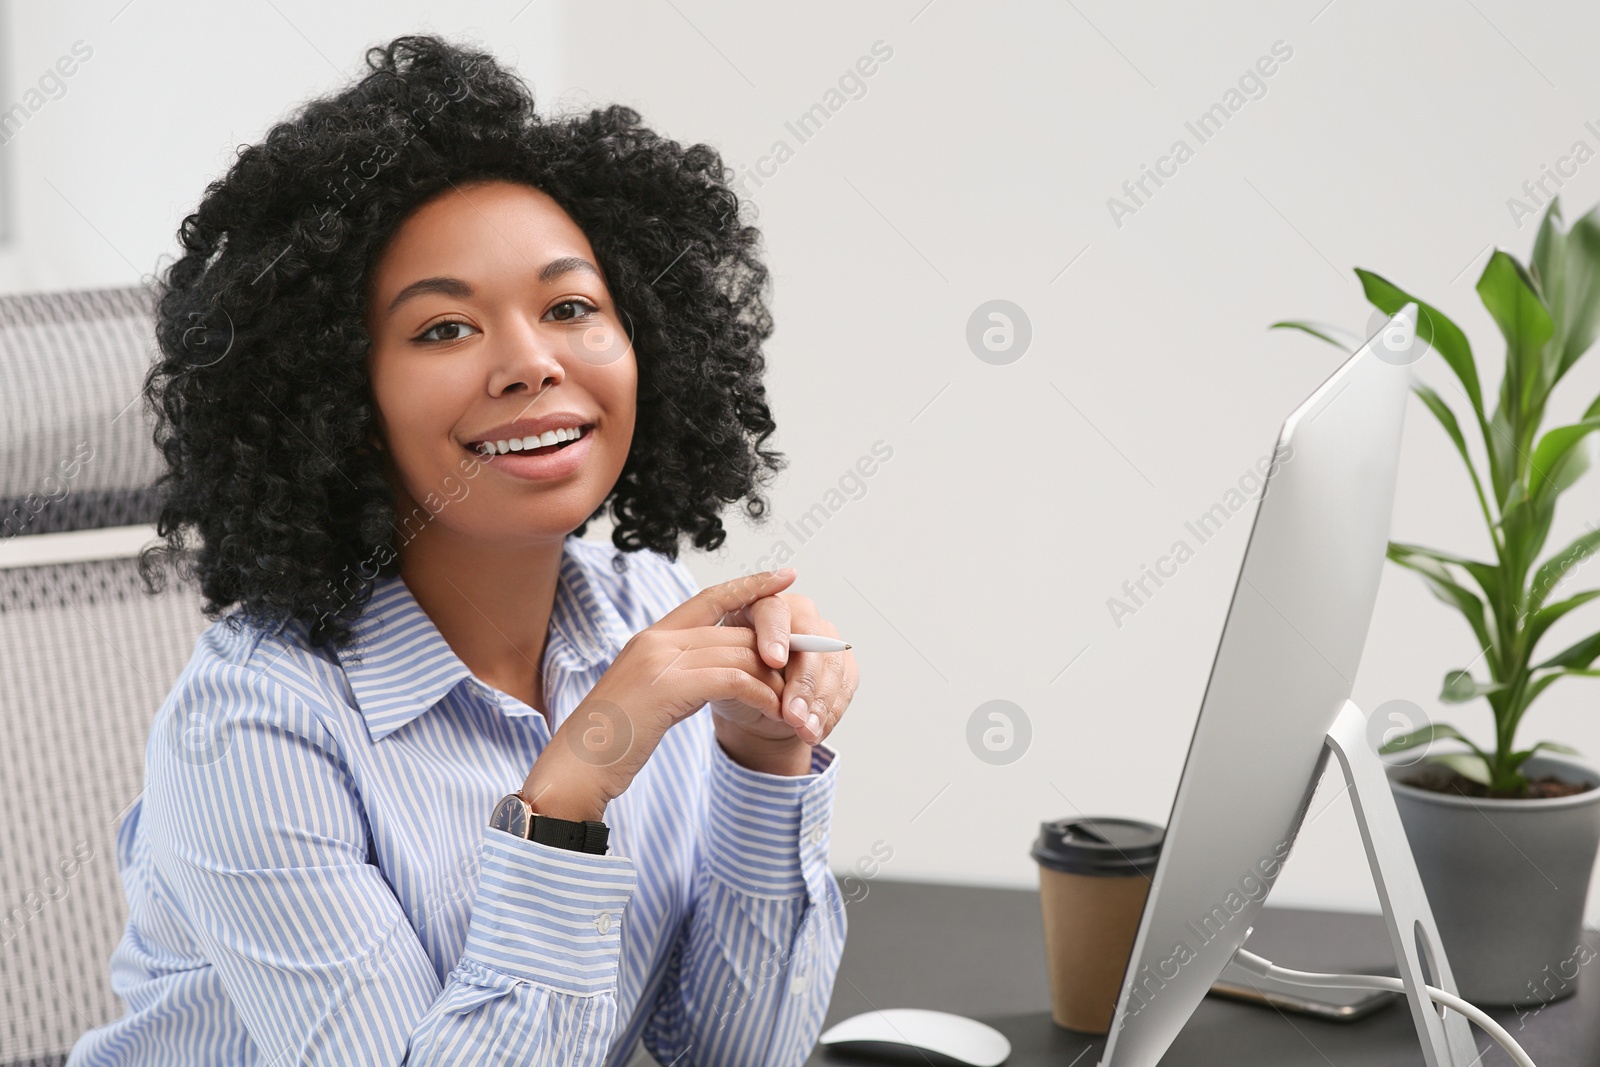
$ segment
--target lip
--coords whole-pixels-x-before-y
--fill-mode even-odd
[[[534,455],[530,452],[510,452],[488,456],[474,450],[473,452],[485,465],[517,478],[533,481],[555,480],[571,476],[581,468],[591,449],[596,430],[591,428],[583,436],[555,452],[545,455]]]
[[[534,418],[520,419],[510,423],[497,425],[465,439],[462,443],[474,452],[478,451],[477,446],[484,442],[522,438],[532,435],[541,435],[545,432],[558,429],[573,429],[594,424],[596,419],[571,412],[557,412]]]

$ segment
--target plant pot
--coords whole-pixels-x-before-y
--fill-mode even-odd
[[[1588,889],[1600,838],[1600,787],[1568,797],[1526,800],[1469,798],[1400,784],[1400,778],[1418,776],[1450,777],[1449,769],[1433,764],[1387,767],[1393,794],[1461,997],[1481,1005],[1510,1006],[1548,1003],[1575,993],[1580,970],[1596,955],[1582,942],[1581,931]],[[1600,786],[1600,771],[1568,760],[1536,756],[1526,762],[1523,772],[1532,778],[1552,773],[1563,779]]]

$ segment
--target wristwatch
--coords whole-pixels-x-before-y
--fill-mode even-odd
[[[492,812],[489,825],[518,837],[544,844],[592,854],[606,854],[609,830],[605,823],[592,820],[578,821],[562,819],[537,813],[519,792],[514,792],[501,799]]]

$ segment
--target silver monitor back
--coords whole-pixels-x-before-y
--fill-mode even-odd
[[[1155,1067],[1244,939],[1296,836],[1327,758],[1326,735],[1352,690],[1384,565],[1410,372],[1408,366],[1380,358],[1369,341],[1285,419],[1236,583],[1101,1063],[1105,1067]]]

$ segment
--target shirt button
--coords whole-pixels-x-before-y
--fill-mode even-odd
[[[605,935],[610,931],[612,924],[612,919],[610,913],[606,912],[601,912],[595,920],[595,926],[597,930],[601,935]]]
[[[819,845],[823,842],[825,835],[825,828],[820,824],[813,829],[809,835],[810,844]]]
[[[792,975],[790,985],[791,995],[798,996],[804,992],[808,984],[808,975],[802,971],[798,971]]]

